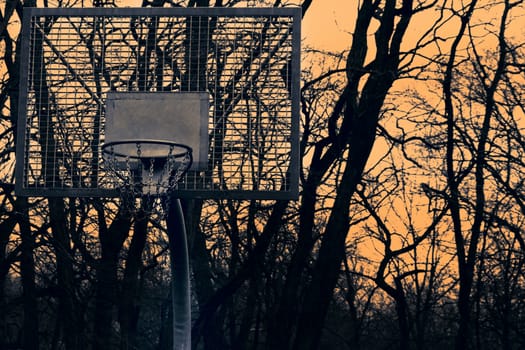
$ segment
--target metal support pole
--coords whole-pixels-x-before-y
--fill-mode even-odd
[[[189,266],[189,256],[188,252],[186,228],[181,204],[179,198],[170,198],[166,220],[171,260],[171,267],[172,279],[171,288],[173,315],[173,350],[191,350],[191,296]]]

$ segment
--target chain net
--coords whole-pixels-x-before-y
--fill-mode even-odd
[[[104,167],[108,170],[107,174],[112,180],[119,192],[123,205],[129,205],[131,210],[138,208],[146,214],[158,214],[160,218],[164,218],[169,200],[165,200],[171,195],[190,167],[193,161],[191,147],[167,141],[142,140],[140,141],[123,141],[107,143],[102,148],[104,156]],[[137,206],[137,200],[142,201]]]

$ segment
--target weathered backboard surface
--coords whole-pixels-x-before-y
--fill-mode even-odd
[[[206,130],[205,140],[199,140],[197,163],[179,185],[178,197],[205,198],[274,199],[296,198],[298,194],[299,148],[300,8],[245,9],[235,8],[145,8],[25,9],[22,36],[22,55],[19,126],[18,130],[16,191],[18,195],[35,196],[116,196],[118,192],[102,160],[101,144],[115,136],[114,120],[116,115],[119,126],[140,133],[146,126],[131,114],[128,123],[122,120],[126,113],[118,112],[119,107],[131,110],[138,102],[137,115],[144,114],[147,108],[143,102],[161,98],[155,110],[169,110],[185,93],[189,101],[196,96],[208,96],[207,122],[199,119],[200,111],[194,110],[195,123],[191,125],[177,113],[161,118],[159,123],[166,124],[161,137],[171,136],[168,131],[183,128],[173,132],[174,139]],[[166,94],[179,97],[161,101]]]
[[[191,169],[205,171],[208,165],[208,139],[209,97],[207,93],[195,92],[134,92],[114,93],[107,93],[106,102],[105,143],[129,140],[154,140],[169,141],[184,144],[192,148],[193,154],[193,164]],[[153,144],[148,147],[141,149],[144,157],[166,157],[166,147],[155,148]],[[137,150],[134,144],[119,145],[118,152],[125,155],[135,155]]]

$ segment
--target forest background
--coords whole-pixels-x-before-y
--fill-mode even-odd
[[[302,6],[306,34],[302,54],[301,123],[301,193],[298,201],[185,201],[192,269],[193,319],[192,339],[194,349],[483,349],[522,349],[525,345],[525,186],[525,110],[524,3],[520,0],[442,0],[276,1],[249,2],[258,6]],[[0,349],[167,349],[170,345],[169,259],[167,239],[161,225],[118,207],[118,201],[87,198],[23,198],[13,193],[19,69],[19,24],[25,6],[120,6],[112,2],[2,0],[0,15],[0,136]],[[245,6],[244,2],[234,0],[144,1],[140,6]],[[332,14],[339,30],[337,37],[324,32],[315,11]],[[314,46],[318,36],[322,43],[334,42],[338,45]]]

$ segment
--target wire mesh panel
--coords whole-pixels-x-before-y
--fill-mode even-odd
[[[300,8],[279,8],[265,9],[187,8],[107,9],[30,9],[26,11],[23,24],[20,111],[17,152],[17,169],[16,188],[19,195],[42,196],[116,196],[116,184],[105,168],[100,149],[105,139],[105,112],[108,93],[131,92],[154,93],[206,92],[209,96],[209,121],[206,145],[208,149],[208,165],[204,170],[190,171],[180,183],[177,192],[180,197],[205,198],[254,198],[265,199],[296,198],[298,191],[298,143],[300,52]],[[174,118],[165,128],[178,128],[180,123]]]

